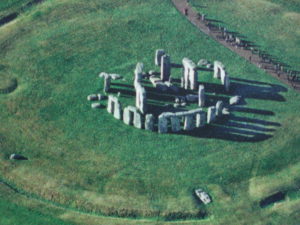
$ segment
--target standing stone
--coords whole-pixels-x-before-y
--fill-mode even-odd
[[[124,107],[123,118],[123,122],[128,125],[130,125],[130,124],[133,119],[132,113],[130,111],[128,107],[126,107],[125,109]]]
[[[103,91],[106,93],[109,91],[111,83],[111,77],[108,75],[104,77],[104,87]]]
[[[162,114],[161,114],[158,119],[158,132],[161,133],[167,133],[168,131],[168,120],[166,116]]]
[[[220,79],[221,77],[221,72],[222,70],[225,71],[225,67],[224,66],[221,62],[217,61],[214,61],[214,76],[212,77]]]
[[[218,101],[216,104],[216,116],[222,116],[222,112],[224,107],[223,101]]]
[[[191,88],[192,90],[196,90],[198,85],[198,73],[196,69],[197,68],[192,68],[194,69],[190,69],[190,82]]]
[[[116,97],[114,105],[114,117],[119,120],[123,119],[122,118],[122,107],[120,102]]]
[[[213,106],[208,108],[207,123],[209,124],[214,121],[215,121],[216,117],[216,108],[217,107]]]
[[[134,72],[135,76],[134,84],[136,84],[136,83],[141,81],[143,77],[143,70],[144,66],[143,63],[140,62],[138,63],[137,64]]]
[[[225,83],[225,79],[227,75],[226,71],[222,69],[221,70],[221,74],[220,72],[221,80],[221,84],[224,85]]]
[[[170,77],[171,73],[171,67],[170,56],[166,55],[163,55],[161,58],[161,80],[164,81],[168,81]]]
[[[196,116],[196,126],[197,128],[204,127],[207,120],[207,116],[206,112],[202,111],[204,112],[197,113]]]
[[[134,122],[134,127],[139,128],[137,129],[142,129],[142,116],[139,112],[135,111],[134,114],[134,120],[133,124]]]
[[[131,106],[127,106],[124,110],[123,115],[123,119],[124,123],[128,125],[132,125],[133,123],[134,117],[134,113],[138,110],[135,107]]]
[[[230,91],[230,80],[228,75],[226,75],[224,79],[224,83],[225,91],[228,92]]]
[[[185,116],[184,125],[184,130],[189,131],[194,129],[195,127],[194,115],[192,113],[191,115],[187,115]]]
[[[179,117],[175,116],[172,116],[171,119],[171,126],[172,132],[179,132],[181,130],[180,121]]]
[[[109,95],[108,98],[108,102],[107,109],[108,113],[112,114],[114,109],[114,107],[113,96]]]
[[[143,114],[146,113],[147,109],[147,104],[146,91],[144,87],[142,87],[141,83],[137,82],[135,83],[136,97],[136,105],[137,109],[139,109]]]
[[[181,83],[180,87],[183,88],[185,87],[184,81],[184,77],[179,78],[181,79]]]
[[[198,104],[200,107],[204,107],[205,103],[205,90],[204,85],[199,85],[198,96]]]
[[[145,130],[154,131],[154,116],[151,114],[147,114],[145,120]]]
[[[165,51],[162,49],[158,49],[157,51],[156,49],[155,58],[155,64],[156,66],[160,66],[161,64],[161,58],[164,54],[165,56]]]

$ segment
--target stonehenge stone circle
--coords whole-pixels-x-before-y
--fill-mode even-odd
[[[224,107],[223,101],[217,101],[215,106],[208,107],[206,112],[203,108],[206,104],[205,86],[198,81],[198,70],[200,70],[194,62],[188,58],[183,58],[181,64],[171,63],[170,57],[162,48],[155,51],[155,65],[161,68],[159,73],[151,70],[147,73],[143,73],[144,64],[140,62],[136,64],[134,72],[134,80],[133,84],[135,91],[135,106],[127,106],[123,109],[120,100],[121,94],[126,98],[126,93],[123,95],[122,90],[116,90],[117,96],[98,94],[91,94],[87,96],[87,101],[100,101],[108,98],[107,107],[108,113],[112,114],[115,119],[123,120],[124,124],[134,126],[135,128],[153,131],[157,129],[158,133],[162,133],[186,131],[190,131],[196,128],[202,128],[224,115],[230,115],[229,109]],[[149,96],[152,91],[148,86],[148,80],[156,88],[156,92],[167,92],[166,97],[169,98],[175,93],[180,94],[175,97],[175,104],[168,103],[164,105],[159,105],[159,116],[157,112],[148,112],[154,110],[153,101],[149,101],[149,107],[148,107],[146,87],[149,92]],[[213,77],[220,80],[226,91],[230,90],[230,81],[229,76],[225,69],[224,65],[220,61],[215,61],[213,65]],[[98,75],[104,79],[104,84],[103,93],[109,92],[111,84],[111,80],[117,80],[123,77],[118,74],[110,74],[103,72]],[[171,67],[178,69],[182,69],[179,88],[177,77],[171,77]],[[229,99],[229,105],[233,105],[238,104],[241,100],[241,96],[236,96]],[[198,61],[198,66],[212,66],[205,58]],[[91,108],[101,108],[100,102],[95,102],[91,104]],[[190,109],[191,105],[197,105],[197,109]],[[188,108],[183,107],[188,106]]]

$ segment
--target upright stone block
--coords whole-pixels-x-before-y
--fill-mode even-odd
[[[191,90],[196,90],[198,86],[198,73],[195,67],[194,69],[190,69],[190,82]]]
[[[208,109],[207,119],[207,123],[209,124],[215,121],[216,117],[216,107],[214,106],[210,107]]]
[[[167,133],[168,131],[168,120],[166,116],[162,115],[160,115],[158,119],[158,132],[161,133]]]
[[[134,72],[135,76],[135,81],[134,81],[136,85],[136,82],[140,82],[142,80],[143,76],[143,72],[144,64],[140,62],[138,63],[137,64]]]
[[[109,91],[111,83],[111,76],[107,75],[108,76],[104,76],[104,87],[103,91],[106,93]]]
[[[180,118],[176,116],[172,116],[171,119],[171,126],[172,132],[179,132],[181,130],[180,119]]]
[[[166,55],[163,55],[161,58],[161,80],[164,81],[169,81],[169,80],[171,73],[171,67],[170,56]]]
[[[228,75],[226,75],[224,79],[224,87],[226,92],[229,92],[230,90],[230,79]]]
[[[133,124],[134,122],[134,127],[139,128],[137,129],[142,129],[142,116],[139,112],[135,111],[134,114],[134,120]]]
[[[114,104],[114,117],[119,120],[123,119],[122,118],[122,107],[120,102],[117,98]]]
[[[187,131],[193,130],[195,127],[194,115],[192,114],[188,115],[185,116],[184,125],[184,130]]]
[[[202,111],[204,112],[197,113],[196,116],[196,126],[197,128],[204,127],[206,123],[207,119],[207,115],[206,112]]]
[[[216,116],[222,116],[222,112],[224,107],[223,101],[218,101],[216,104]]]
[[[220,79],[221,77],[221,71],[224,70],[225,70],[225,69],[224,65],[220,62],[219,61],[215,61],[214,64],[214,76],[212,77]]]
[[[147,114],[145,118],[145,130],[154,131],[154,116],[151,114]]]
[[[204,85],[199,85],[198,96],[198,104],[200,107],[204,107],[205,103],[205,90]]]
[[[165,51],[162,49],[158,49],[157,51],[156,49],[155,58],[155,64],[156,66],[160,66],[161,64],[161,58],[164,54],[165,56]]]
[[[108,113],[112,114],[114,109],[114,107],[113,96],[109,95],[108,98],[108,102],[107,109]]]

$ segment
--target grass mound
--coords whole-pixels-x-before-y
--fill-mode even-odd
[[[0,94],[5,94],[13,92],[17,87],[18,85],[17,79],[15,78],[11,78],[11,76],[6,74],[4,74],[0,72]]]

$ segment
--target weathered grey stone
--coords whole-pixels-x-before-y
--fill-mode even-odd
[[[188,102],[196,102],[198,100],[198,96],[197,95],[189,94],[187,95],[185,96],[187,97],[185,97]]]
[[[176,103],[174,104],[173,105],[174,108],[179,108],[180,106],[180,104],[178,103]]]
[[[224,83],[225,91],[228,92],[230,91],[230,79],[228,75],[226,75],[224,79]]]
[[[96,109],[97,108],[101,108],[101,104],[97,102],[98,103],[93,103],[91,104],[91,108]]]
[[[160,66],[161,64],[161,58],[164,54],[165,56],[165,51],[162,49],[158,49],[157,51],[156,49],[155,58],[155,64],[156,66]]]
[[[196,114],[196,126],[197,128],[204,127],[207,121],[207,113],[203,111]]]
[[[216,104],[216,116],[222,116],[222,112],[224,107],[224,105],[223,101],[218,101]]]
[[[137,82],[135,83],[136,99],[136,105],[137,109],[139,109],[143,114],[146,113],[147,109],[147,102],[146,91],[144,87],[142,87],[141,83]]]
[[[181,129],[180,123],[180,119],[176,116],[172,116],[171,119],[171,126],[172,132],[179,132]]]
[[[213,65],[209,63],[209,64],[206,65],[207,70],[208,69],[212,69],[213,67]]]
[[[184,107],[188,104],[186,102],[182,102],[180,105],[183,107]]]
[[[159,116],[158,121],[158,132],[161,133],[167,133],[168,131],[168,121],[167,117],[162,114],[162,115]]]
[[[116,80],[124,78],[120,75],[118,74],[110,74],[111,78],[111,79]]]
[[[139,112],[135,111],[137,112],[134,112],[134,123],[133,121],[134,127],[135,127],[139,129],[142,129],[142,123],[143,125],[142,120],[142,116]]]
[[[198,94],[198,104],[200,107],[204,107],[205,103],[205,90],[204,85],[199,85]]]
[[[242,97],[240,96],[234,96],[230,98],[229,103],[231,105],[236,105],[240,103],[242,99]]]
[[[198,82],[198,75],[197,68],[194,62],[187,58],[184,58],[182,61],[184,72],[183,76],[184,78],[183,82],[182,86],[183,85],[185,89],[189,89],[194,90],[197,88]]]
[[[114,110],[114,97],[110,95],[108,96],[108,100],[107,109],[108,113],[111,113],[112,114]]]
[[[111,77],[109,76],[105,76],[104,79],[104,87],[103,91],[106,93],[109,91],[111,83]]]
[[[140,62],[138,63],[137,64],[134,72],[135,76],[135,80],[134,83],[139,82],[143,79],[143,72],[144,64]]]
[[[225,70],[225,69],[224,65],[220,62],[219,61],[215,61],[214,64],[214,76],[212,77],[220,79],[221,77],[221,72]]]
[[[191,115],[187,115],[185,116],[184,125],[184,130],[189,131],[194,129],[195,127],[194,115],[192,113]]]
[[[161,80],[164,81],[168,81],[170,77],[171,73],[171,65],[170,56],[166,55],[163,55],[161,58]]]
[[[226,116],[230,115],[230,112],[228,108],[223,108],[222,113],[222,115],[226,115]]]
[[[120,102],[117,98],[114,104],[114,117],[119,120],[123,119],[122,118],[122,107]]]
[[[23,156],[24,155],[16,154],[11,154],[10,156],[10,160],[28,160],[28,158]]]
[[[128,107],[124,108],[123,117],[123,122],[128,125],[132,125],[133,124],[134,114],[137,110],[135,107],[131,106],[126,106]]]
[[[162,92],[164,92],[168,90],[168,88],[165,83],[161,82],[157,82],[156,85],[156,89]]]
[[[207,119],[207,123],[210,124],[210,123],[215,121],[216,117],[216,107],[214,106],[210,107],[208,109]]]
[[[151,114],[147,114],[145,118],[145,130],[155,131],[154,130],[154,116]]]
[[[208,64],[208,60],[204,59],[200,59],[197,64],[197,65],[202,66],[206,66]]]
[[[88,101],[93,101],[98,100],[98,98],[97,94],[90,94],[92,95],[88,95],[87,98]]]

